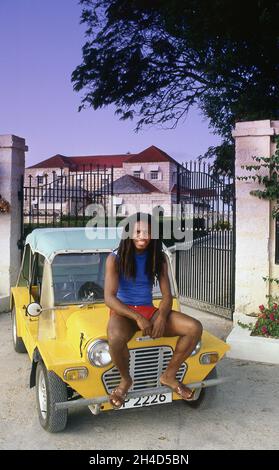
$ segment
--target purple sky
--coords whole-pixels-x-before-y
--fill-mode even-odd
[[[27,154],[26,166],[47,158],[58,153],[65,155],[89,155],[123,153],[129,152],[136,153],[151,145],[156,145],[180,161],[194,159],[211,145],[218,145],[220,138],[210,133],[208,123],[203,119],[198,110],[193,110],[188,116],[185,122],[180,124],[176,130],[147,129],[137,134],[134,132],[135,122],[122,122],[115,116],[113,107],[97,111],[88,109],[79,113],[80,96],[74,91],[70,80],[71,74],[75,67],[81,63],[81,49],[85,41],[85,26],[79,24],[81,8],[77,0],[0,0],[0,16],[1,20],[0,35],[0,134],[14,134],[25,138],[30,150]]]

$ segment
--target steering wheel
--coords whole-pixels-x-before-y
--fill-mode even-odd
[[[56,298],[60,301],[73,301],[75,298],[75,293],[74,284],[71,282],[64,282],[62,283],[54,283],[54,290],[55,298]]]
[[[81,286],[78,291],[78,299],[84,301],[94,301],[96,298],[99,299],[103,298],[104,294],[104,292],[103,288],[94,282],[90,281],[88,281],[81,285]]]

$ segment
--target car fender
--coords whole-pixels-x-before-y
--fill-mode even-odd
[[[43,363],[43,359],[37,347],[36,347],[33,353],[31,369],[30,376],[30,380],[29,382],[30,388],[34,387],[36,383],[36,371],[37,365],[40,360],[42,360]]]
[[[18,287],[12,287],[10,291],[10,309],[12,309],[13,305],[15,305],[17,309],[18,308],[22,307],[23,300],[22,297],[22,288]],[[25,298],[24,300],[26,300]]]
[[[30,357],[32,362],[30,376],[30,388],[32,388],[35,384],[35,380],[36,368],[39,361],[42,361],[45,366],[47,370],[51,370],[56,373],[57,373],[56,369],[55,364],[53,361],[53,357],[51,355],[48,350],[48,342],[44,343],[37,342],[34,348],[33,353],[31,353]]]
[[[19,312],[20,306],[21,304],[19,296],[16,290],[16,288],[11,288],[10,297],[10,311],[12,311],[15,306],[16,314],[18,310]],[[21,325],[21,323],[19,319],[19,315],[15,314],[16,320],[17,334],[20,338],[22,336]]]

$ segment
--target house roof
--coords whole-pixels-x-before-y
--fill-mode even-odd
[[[128,159],[127,158],[126,163],[148,162],[171,162],[177,164],[177,162],[171,157],[166,153],[154,145],[149,147],[141,152],[137,154],[130,155]]]
[[[148,181],[143,179],[137,178],[131,175],[124,175],[113,182],[113,190],[114,194],[135,193],[141,193],[161,192],[160,190]]]
[[[106,155],[84,156],[66,156],[58,154],[40,162],[28,167],[28,169],[37,168],[61,168],[68,167],[75,170],[80,171],[89,169],[92,164],[93,167],[98,165],[101,167],[107,166],[122,167],[124,162],[128,163],[159,162],[170,162],[177,164],[178,162],[156,146],[151,146],[137,154],[128,154]]]
[[[69,167],[72,169],[79,171],[90,169],[90,165],[94,167],[98,165],[102,167],[106,166],[109,167],[113,165],[115,167],[122,167],[123,162],[130,158],[132,154],[118,155],[110,155],[88,156],[70,156],[66,157],[58,154],[45,160],[28,167],[28,169],[37,168],[60,168]]]
[[[106,166],[108,167],[112,166],[117,167],[122,167],[123,162],[130,158],[131,154],[127,154],[121,155],[110,155],[88,156],[76,156],[68,157],[71,161],[76,167],[76,169],[82,171],[85,165],[85,169],[89,169],[90,165],[94,166],[98,166],[98,165],[102,167]]]
[[[72,169],[72,162],[68,159],[70,158],[59,154],[58,154],[51,157],[32,166],[28,167],[29,168],[52,168],[71,167]]]

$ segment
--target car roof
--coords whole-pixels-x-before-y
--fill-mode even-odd
[[[48,228],[34,229],[26,238],[25,244],[30,246],[33,253],[37,252],[41,254],[51,262],[55,255],[59,253],[70,252],[76,252],[102,250],[113,250],[119,246],[123,227],[92,227],[78,228],[74,228]]]

